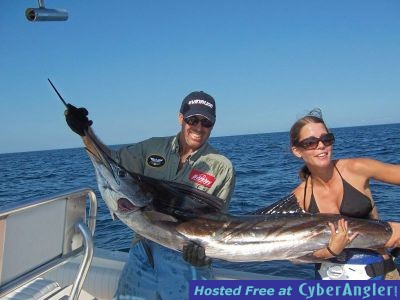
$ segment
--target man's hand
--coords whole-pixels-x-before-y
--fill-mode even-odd
[[[92,121],[88,119],[88,112],[85,108],[81,107],[82,108],[77,108],[71,104],[67,104],[67,108],[64,113],[66,118],[66,121],[70,128],[76,133],[81,136],[85,136],[85,131],[89,130],[88,129],[93,123]]]
[[[205,255],[205,251],[204,247],[193,242],[189,244],[184,246],[182,252],[183,259],[190,264],[197,267],[209,266],[212,262],[211,258],[210,258]]]

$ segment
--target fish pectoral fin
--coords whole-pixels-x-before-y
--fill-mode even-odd
[[[318,262],[319,260],[311,254],[291,259],[290,260],[291,263],[296,264],[313,263]]]
[[[156,211],[146,211],[142,213],[148,218],[153,221],[165,221],[174,222],[178,222],[178,220],[172,216],[171,215],[167,215]]]
[[[304,261],[297,259],[291,259],[290,262],[296,265],[304,263]]]

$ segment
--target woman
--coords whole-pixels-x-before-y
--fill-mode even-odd
[[[295,122],[290,131],[290,140],[292,153],[297,157],[303,160],[305,164],[300,172],[301,183],[293,192],[300,207],[309,213],[329,213],[346,215],[350,217],[378,219],[378,213],[373,201],[369,183],[370,178],[387,183],[400,185],[400,165],[385,164],[376,160],[365,158],[356,158],[332,160],[333,145],[335,140],[334,135],[330,133],[322,118],[320,110],[316,109],[309,114]],[[315,258],[328,259],[326,263],[316,265],[316,277],[326,279],[400,279],[399,274],[390,255],[383,249],[378,252],[362,249],[344,249],[349,243],[358,236],[356,232],[349,237],[347,223],[342,219],[336,224],[329,224],[331,231],[331,237],[327,246],[314,252]],[[392,237],[385,246],[392,247],[398,245],[397,239],[399,234],[397,223],[390,223],[393,231]],[[347,265],[353,265],[349,269]]]

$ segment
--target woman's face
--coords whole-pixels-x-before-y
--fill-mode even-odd
[[[299,158],[303,159],[306,165],[310,167],[324,167],[329,166],[331,161],[334,138],[332,134],[328,132],[323,123],[309,123],[302,127],[299,136],[298,143],[292,146],[292,150],[293,154]]]

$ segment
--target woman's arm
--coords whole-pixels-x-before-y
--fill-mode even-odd
[[[377,160],[366,158],[356,158],[351,160],[349,167],[351,168],[351,172],[367,178],[372,178],[379,181],[391,184],[400,185],[400,165],[385,163]]]

